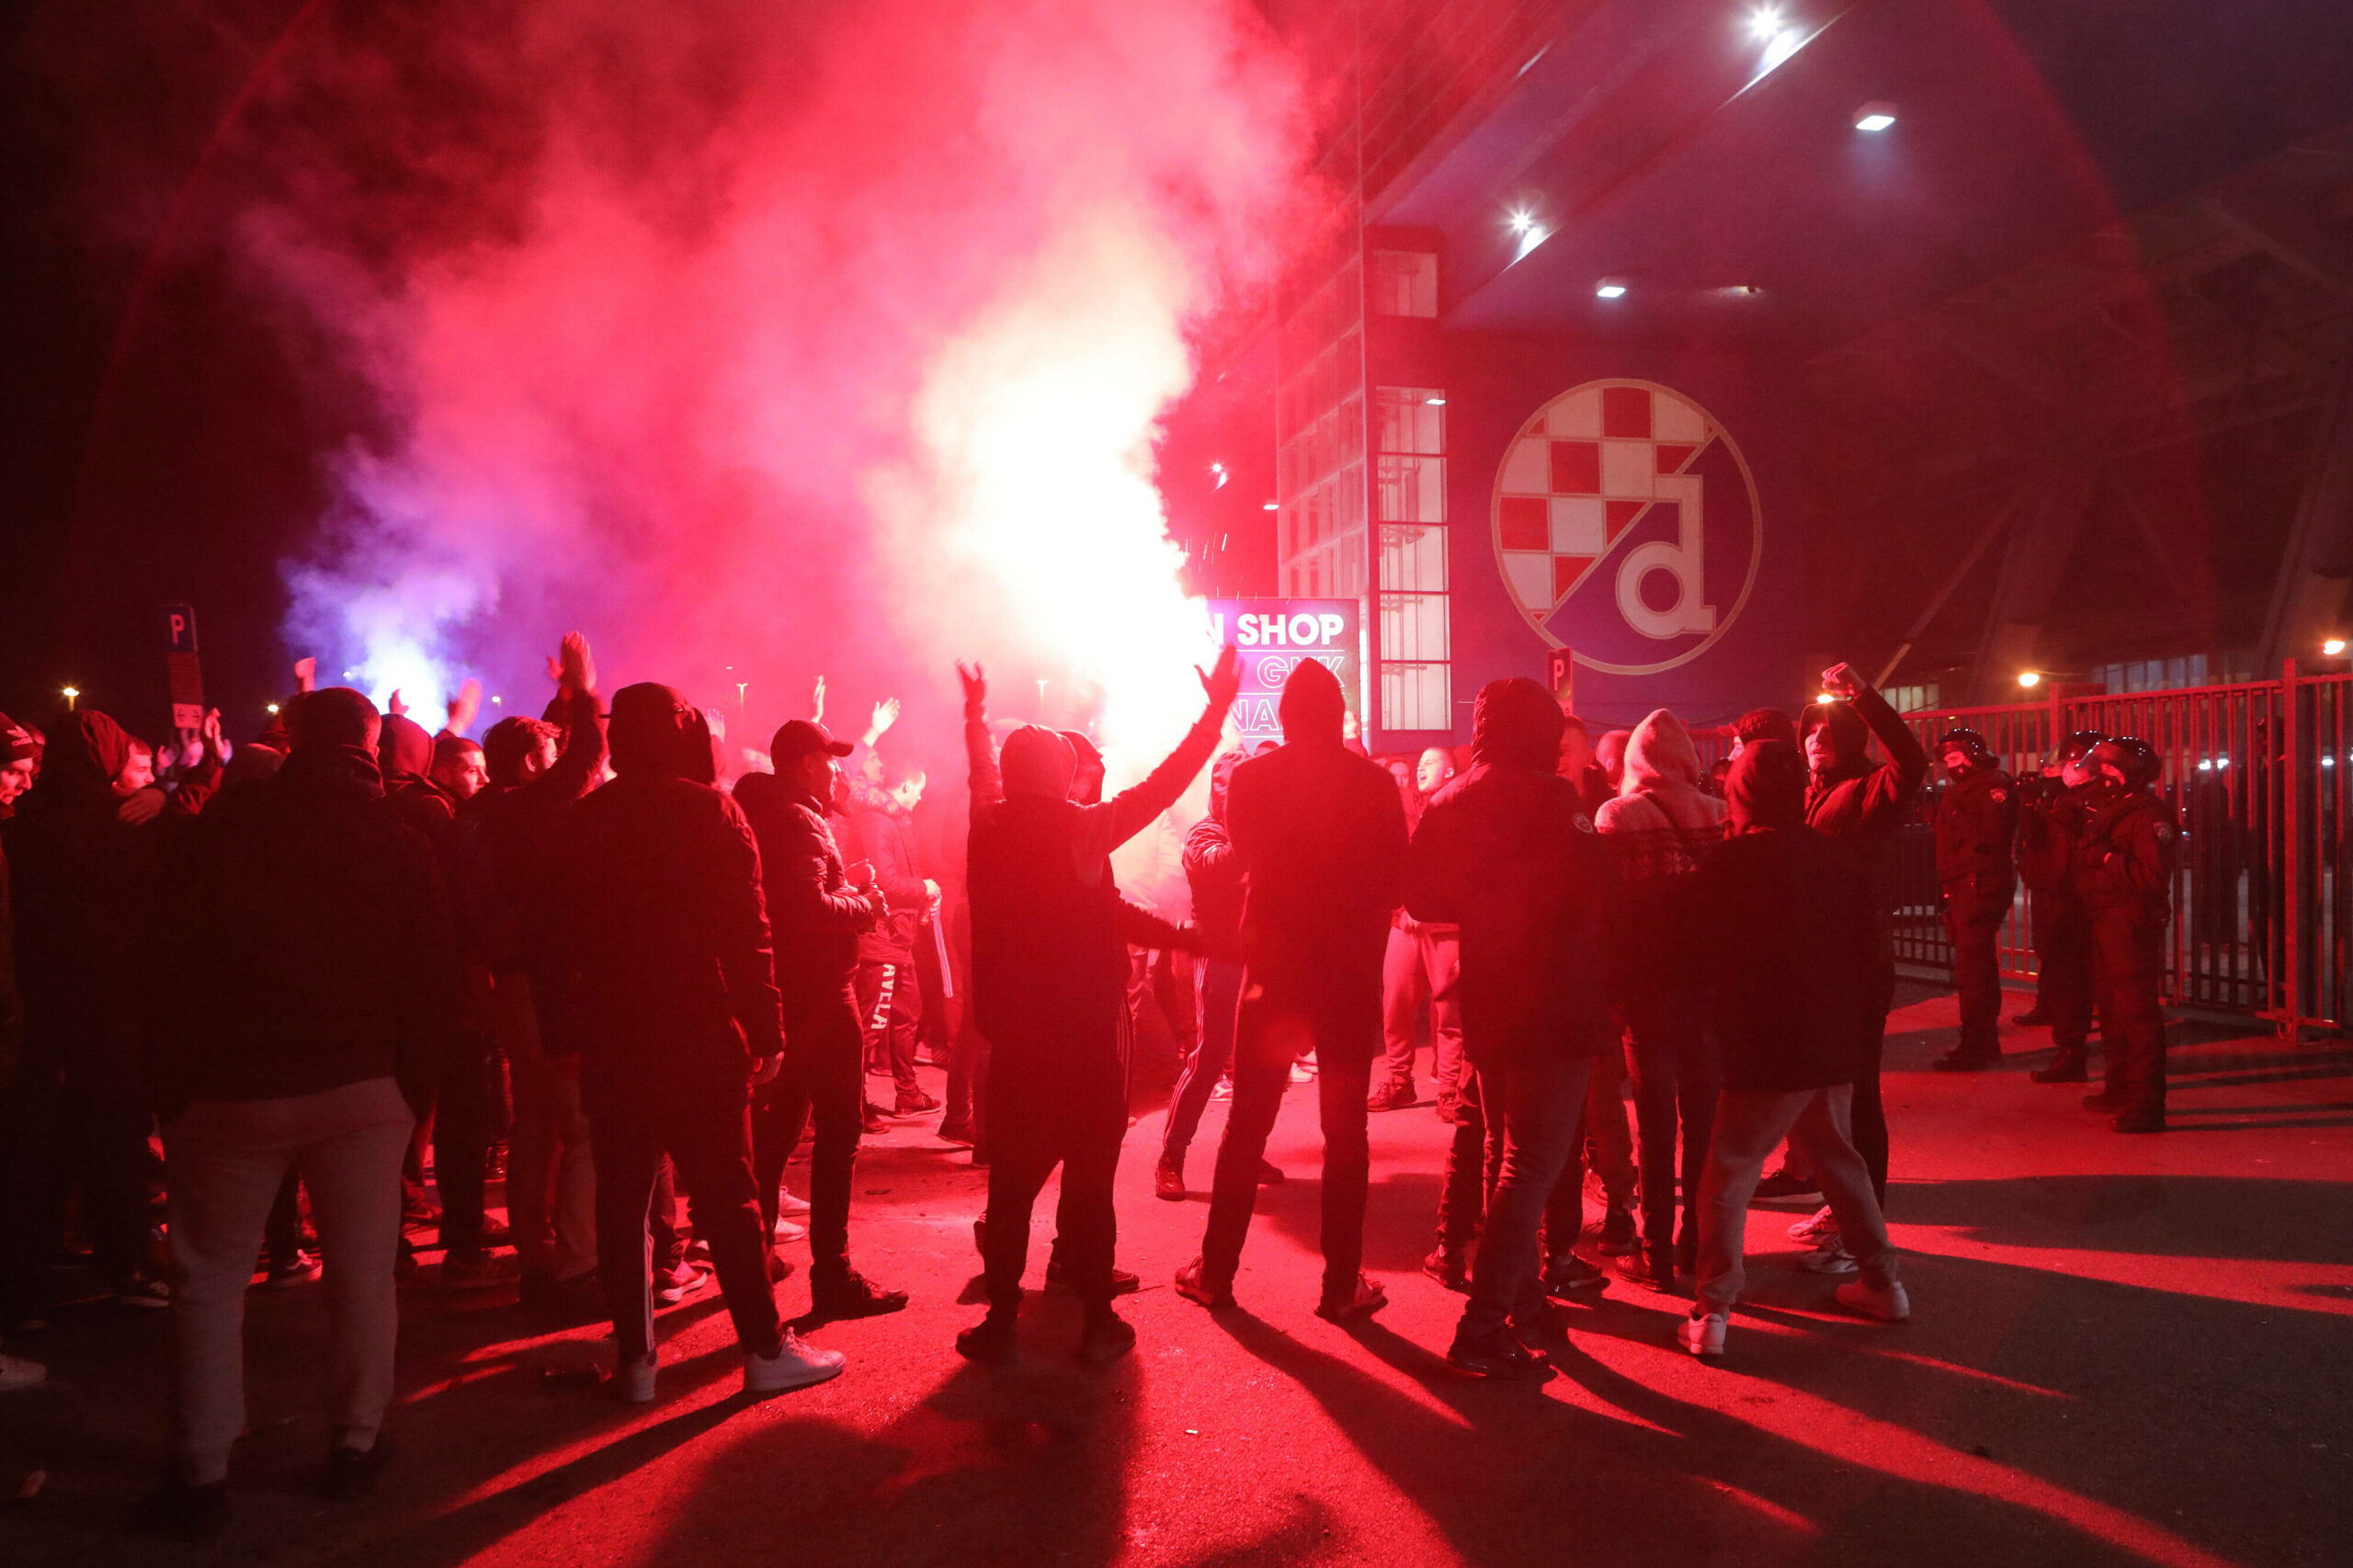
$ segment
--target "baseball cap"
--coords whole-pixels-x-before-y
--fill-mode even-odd
[[[770,756],[773,764],[781,766],[815,752],[823,751],[838,757],[847,757],[855,749],[853,744],[834,738],[822,723],[806,720],[796,719],[788,722],[776,732],[771,741]]]

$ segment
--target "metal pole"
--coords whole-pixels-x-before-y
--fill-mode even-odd
[[[2297,719],[2295,659],[2289,657],[2282,663],[2279,777],[2284,919],[2280,922],[2285,942],[2282,969],[2287,991],[2279,1018],[2279,1032],[2292,1043],[2298,1040],[2302,996],[2301,964],[2304,922],[2301,869],[2301,839],[2299,812],[2300,749]]]

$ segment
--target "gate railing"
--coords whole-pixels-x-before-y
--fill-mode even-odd
[[[2166,995],[2177,1003],[2265,1017],[2289,1035],[2306,1026],[2343,1029],[2353,1008],[2347,951],[2353,934],[2353,863],[2347,862],[2348,771],[2353,771],[2353,675],[2300,676],[2290,660],[2278,681],[2115,695],[2053,694],[2046,702],[1912,712],[1904,717],[1932,753],[1937,736],[1956,725],[1978,729],[2006,770],[2030,777],[2067,733],[2086,730],[2145,739],[2165,759],[2158,788],[2183,830],[2166,950]],[[1949,967],[1950,952],[1939,916],[1932,838],[1925,816],[1904,833],[1898,923],[1898,959],[1932,967]],[[1999,937],[1998,951],[2006,976],[2029,979],[2035,971],[2030,914],[2022,890]]]

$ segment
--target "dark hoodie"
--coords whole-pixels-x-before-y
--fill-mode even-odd
[[[152,788],[126,799],[113,786],[137,743],[104,712],[84,710],[68,714],[51,730],[40,775],[5,829],[13,885],[17,971],[26,1016],[28,1061],[37,1072],[73,1058],[136,1081],[142,996],[153,976],[148,949],[169,841],[186,835],[192,816],[210,792],[210,778],[170,799]]]
[[[1729,835],[1698,873],[1684,958],[1696,979],[1709,993],[1727,1090],[1790,1092],[1853,1082],[1861,1050],[1876,1033],[1865,1015],[1866,976],[1877,952],[1862,864],[1855,849],[1803,824],[1807,767],[1793,748],[1779,740],[1748,742],[1728,775]]]
[[[1386,769],[1344,746],[1345,699],[1336,676],[1320,662],[1302,659],[1286,681],[1279,709],[1286,743],[1280,748],[1236,766],[1228,789],[1227,823],[1239,869],[1248,879],[1240,941],[1251,981],[1297,994],[1370,998],[1377,1012],[1381,968],[1393,912],[1402,901],[1407,836],[1400,791]]]
[[[742,809],[711,784],[714,767],[706,721],[675,688],[644,682],[614,694],[609,733],[615,780],[581,799],[558,818],[551,836],[548,902],[538,911],[551,936],[537,950],[550,955],[556,1012],[562,1039],[579,1049],[585,1071],[625,1083],[672,1070],[742,1071],[783,1049],[782,1023],[756,839]]]
[[[1830,765],[1812,774],[1803,800],[1806,824],[1849,844],[1862,858],[1870,889],[1875,937],[1881,964],[1893,962],[1893,912],[1898,896],[1897,833],[1911,818],[1916,793],[1927,772],[1928,759],[1917,739],[1881,695],[1867,688],[1847,701],[1810,706],[1805,711],[1801,740],[1826,724],[1833,755]],[[1875,767],[1868,758],[1869,740],[1875,734],[1892,760]]]
[[[194,1003],[195,1021],[158,1076],[166,1104],[189,1098],[247,1100],[302,1096],[375,1078],[396,1077],[414,1091],[451,1016],[458,983],[447,898],[427,843],[390,809],[368,733],[375,710],[359,692],[330,687],[307,698],[299,740],[275,775],[223,792],[199,822],[190,874],[171,924],[176,991]]]
[[[1475,700],[1473,767],[1438,793],[1426,808],[1412,844],[1406,907],[1417,920],[1461,926],[1460,992],[1465,1050],[1478,1065],[1505,1066],[1554,1055],[1590,1056],[1615,1048],[1603,942],[1615,871],[1574,783],[1555,773],[1563,719],[1557,700],[1533,679],[1517,677],[1488,683]]]
[[[415,828],[431,844],[446,877],[451,874],[457,847],[457,799],[429,778],[435,754],[435,738],[420,725],[402,715],[386,715],[377,748],[387,802],[404,822]]]
[[[1045,1093],[1074,1073],[1100,1087],[1121,1064],[1116,1055],[1129,971],[1127,945],[1183,946],[1175,929],[1120,896],[1109,855],[1173,805],[1214,750],[1226,707],[1212,703],[1176,748],[1145,779],[1105,801],[1085,805],[1071,798],[1079,758],[1068,737],[1040,726],[1021,726],[1006,737],[1001,758],[991,749],[984,710],[968,703],[965,717],[972,814],[968,856],[974,1018],[992,1044],[991,1083]]]

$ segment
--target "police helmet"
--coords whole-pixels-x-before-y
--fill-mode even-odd
[[[2101,733],[2088,730],[2075,732],[2066,736],[2052,759],[2062,765],[2086,757],[2097,747],[2109,738]]]
[[[2156,749],[2148,743],[2136,737],[2120,736],[2107,739],[2097,747],[2099,764],[2117,766],[2122,772],[2127,788],[2138,790],[2154,783],[2162,769],[2163,760]]]
[[[1958,727],[1947,732],[1937,743],[1937,755],[1940,757],[1947,752],[1959,749],[1968,757],[1972,767],[1988,767],[1995,759],[1983,734],[1975,729]]]

